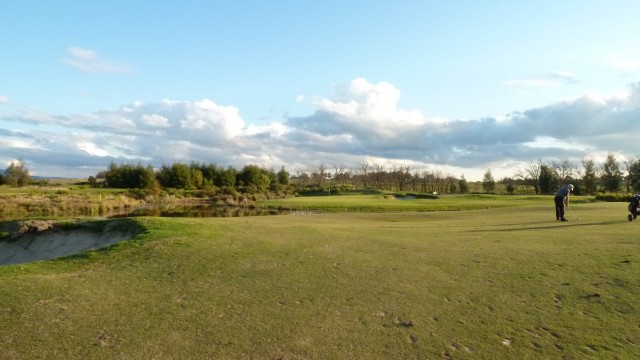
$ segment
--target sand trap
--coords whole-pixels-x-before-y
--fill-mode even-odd
[[[110,246],[122,241],[130,239],[140,231],[139,227],[131,221],[123,219],[105,221],[99,228],[94,225],[75,224],[71,227],[67,226],[61,227],[52,221],[33,221],[5,224],[4,238],[0,240],[0,265],[18,264],[51,259],[77,254],[85,251],[98,249]]]

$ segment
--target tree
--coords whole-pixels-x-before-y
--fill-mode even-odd
[[[317,186],[322,187],[324,183],[324,181],[327,177],[327,171],[326,173],[327,168],[323,161],[321,162],[317,168],[317,172],[313,174],[315,178],[317,185]]]
[[[358,171],[362,180],[362,184],[363,188],[367,188],[368,184],[368,178],[369,174],[368,172],[370,165],[367,161],[363,161],[358,164]]]
[[[160,183],[164,188],[187,189],[191,189],[195,188],[192,178],[192,172],[189,165],[181,163],[175,163],[170,166],[164,164],[160,169],[157,178]]]
[[[373,170],[371,174],[372,179],[374,184],[375,189],[383,189],[386,175],[385,165],[384,164],[379,162],[376,162],[372,164]]]
[[[458,181],[458,189],[459,193],[468,193],[469,191],[469,187],[468,183],[465,178],[463,174],[460,179]]]
[[[336,185],[340,185],[344,182],[345,178],[346,167],[344,164],[340,163],[341,164],[335,164],[334,162],[333,166],[334,170],[334,178]]]
[[[483,178],[482,185],[483,189],[485,193],[491,193],[495,192],[495,181],[491,172],[489,168],[485,173]]]
[[[533,187],[536,195],[540,193],[539,184],[539,180],[540,170],[543,163],[541,159],[539,159],[538,162],[530,162],[526,168],[517,170],[514,176],[517,179],[521,179],[525,184]]]
[[[391,175],[397,187],[396,189],[400,191],[405,191],[407,184],[411,179],[410,166],[408,165],[404,166],[400,165],[401,166],[394,166],[394,167],[390,175]]]
[[[640,189],[640,156],[636,156],[636,157],[632,159],[628,159],[625,163],[627,170],[627,176],[626,183],[627,191],[628,193],[632,192],[637,194]]]
[[[555,175],[559,182],[564,183],[568,182],[576,173],[576,166],[570,160],[566,159],[560,159],[562,160],[552,162],[551,165],[555,173]]]
[[[601,177],[605,191],[611,192],[615,192],[619,191],[620,186],[622,182],[622,173],[620,169],[619,165],[613,153],[609,153],[603,165],[603,173]]]
[[[584,157],[582,160],[583,169],[582,176],[582,180],[585,192],[588,194],[592,194],[596,193],[597,189],[597,179],[598,177],[597,168],[593,159],[589,157]]]
[[[540,168],[539,183],[540,193],[547,194],[554,193],[558,186],[559,180],[554,169],[547,165],[542,165]]]
[[[237,170],[231,166],[227,166],[229,167],[225,170],[219,171],[218,175],[214,181],[215,185],[224,188],[231,188],[236,186],[237,180]]]
[[[157,180],[155,174],[153,167],[149,165],[143,169],[140,174],[140,186],[147,191],[148,194],[154,196],[158,196],[161,191],[160,185]]]
[[[269,188],[271,181],[268,171],[262,169],[256,165],[247,165],[237,174],[238,184],[245,187],[245,188],[248,193],[252,193],[259,192],[266,193]]]
[[[285,169],[284,165],[283,165],[280,170],[277,174],[278,183],[281,185],[288,185],[289,183],[289,174]]]
[[[29,183],[30,179],[29,172],[23,160],[20,159],[15,162],[11,163],[7,168],[3,177],[3,182],[10,186],[16,186],[21,187],[25,186]]]

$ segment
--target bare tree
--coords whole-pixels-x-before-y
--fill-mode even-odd
[[[335,171],[334,174],[334,180],[336,181],[336,185],[340,185],[345,180],[344,177],[346,168],[344,164],[343,163],[337,164],[334,163],[333,166]]]
[[[539,178],[541,170],[543,163],[541,159],[536,162],[531,162],[523,169],[518,168],[513,176],[517,179],[521,179],[525,184],[534,188],[535,194],[539,194],[540,189],[539,184]]]
[[[368,170],[370,165],[367,161],[363,161],[358,164],[358,168],[359,172],[362,177],[362,184],[364,188],[367,188],[368,180]]]
[[[423,192],[429,192],[429,189],[431,177],[429,170],[425,170],[421,172],[421,184],[420,191]]]
[[[436,170],[433,174],[433,178],[435,186],[434,191],[439,192],[437,193],[442,193],[446,192],[447,188],[447,179],[446,181],[447,176],[440,170]]]
[[[402,165],[398,166],[394,165],[392,172],[393,179],[397,185],[397,190],[401,191],[405,191],[407,185],[410,181],[411,177],[410,168],[408,165],[404,166]]]
[[[377,189],[382,189],[384,188],[386,172],[385,167],[385,165],[381,163],[376,162],[372,164],[373,169],[372,178],[374,185]]]
[[[326,173],[327,168],[323,161],[321,162],[315,170],[315,171],[312,175],[312,177],[317,185],[317,186],[322,187],[324,183],[324,181],[327,176],[327,171]]]
[[[551,162],[551,166],[554,170],[556,176],[560,182],[565,183],[569,179],[573,178],[577,172],[576,164],[567,159],[563,159]]]

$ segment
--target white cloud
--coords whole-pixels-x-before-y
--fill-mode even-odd
[[[133,68],[129,66],[113,60],[103,58],[94,50],[73,46],[66,49],[67,56],[61,60],[65,64],[71,67],[84,72],[103,73],[128,73],[133,72]]]
[[[398,106],[400,90],[386,82],[374,83],[360,78],[334,88],[334,94],[314,100],[315,111],[307,116],[289,118],[284,121],[258,126],[245,124],[237,107],[219,104],[209,99],[194,101],[163,100],[158,102],[126,104],[117,109],[75,116],[56,116],[32,111],[0,116],[0,121],[24,122],[33,127],[34,131],[20,133],[0,128],[0,160],[22,157],[38,167],[78,168],[95,170],[92,175],[106,168],[111,160],[150,163],[155,166],[177,162],[211,162],[224,166],[241,167],[250,163],[275,168],[285,165],[290,172],[297,168],[317,166],[321,161],[328,164],[339,163],[354,167],[360,162],[369,159],[390,164],[410,164],[412,168],[439,168],[472,178],[463,169],[471,169],[481,175],[488,168],[506,172],[519,164],[537,160],[572,159],[577,163],[585,155],[613,152],[632,155],[639,153],[636,137],[640,130],[640,82],[629,86],[627,96],[614,98],[586,96],[506,115],[498,119],[490,118],[459,120],[428,118],[418,111],[403,109]]]
[[[558,70],[549,72],[531,75],[521,79],[514,79],[505,81],[504,84],[508,86],[515,86],[539,88],[558,88],[569,84],[573,84],[578,82],[577,76],[570,71]]]
[[[406,131],[413,127],[426,125],[432,123],[420,111],[399,109],[397,105],[400,98],[400,91],[391,84],[384,82],[373,84],[362,78],[357,78],[348,83],[335,85],[334,90],[335,94],[328,98],[314,100],[313,105],[318,109],[314,117],[320,121],[299,121],[306,118],[294,118],[289,120],[290,126],[299,127],[326,135],[345,132],[379,140],[390,139],[405,136]]]
[[[264,134],[268,134],[274,137],[280,137],[284,136],[288,133],[289,129],[284,125],[280,123],[277,122],[266,125],[257,126],[255,125],[249,125],[246,129],[245,134],[249,136]]]
[[[534,148],[550,148],[554,149],[577,150],[586,152],[590,149],[584,144],[576,144],[572,142],[562,141],[552,136],[541,136],[536,138],[532,141],[523,143],[524,146],[528,146]]]
[[[88,142],[77,143],[77,147],[82,150],[91,155],[96,156],[103,157],[109,155],[107,151],[98,147],[96,144]]]
[[[244,127],[244,122],[240,116],[238,109],[232,106],[221,106],[210,100],[206,99],[199,101],[191,102],[187,104],[187,111],[184,118],[181,121],[181,127],[188,130],[193,130],[200,131],[204,130],[213,131],[222,131],[228,137],[232,137],[238,135]]]
[[[0,104],[5,104],[9,102],[9,98],[7,96],[1,95],[0,96]]]
[[[26,140],[22,139],[13,138],[13,139],[10,138],[0,141],[0,147],[5,148],[28,149],[41,149],[43,148],[33,141]]]

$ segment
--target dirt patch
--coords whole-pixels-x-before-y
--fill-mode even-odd
[[[0,265],[17,264],[68,256],[91,250],[101,249],[131,238],[142,231],[140,226],[132,221],[124,219],[71,223],[67,222],[61,223],[53,221],[42,221],[38,220],[3,223],[0,227]]]

